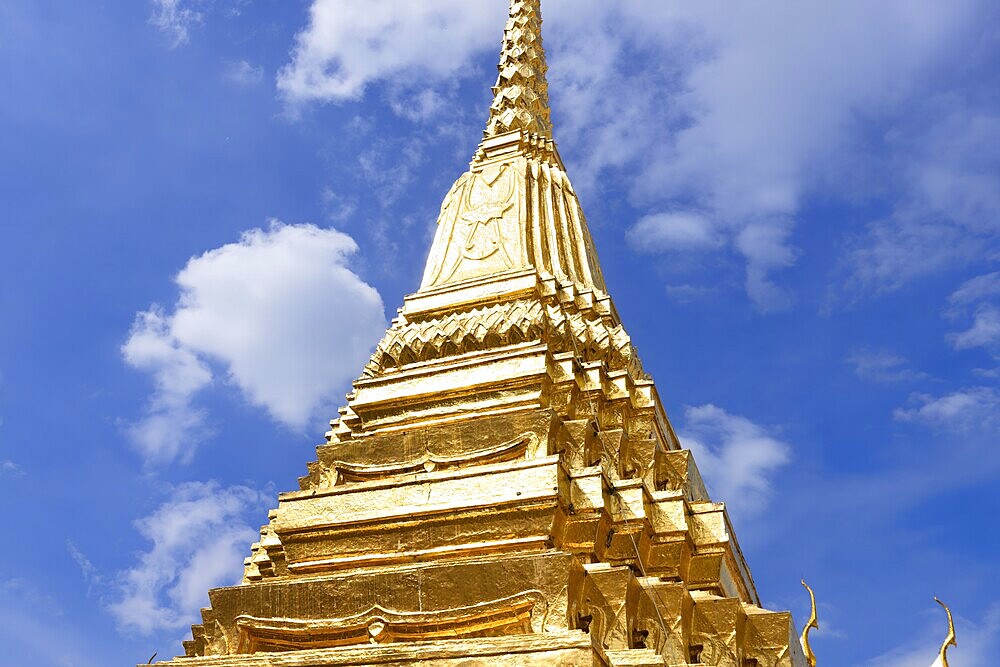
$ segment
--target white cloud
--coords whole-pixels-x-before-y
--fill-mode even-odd
[[[22,467],[13,461],[8,459],[0,459],[0,477],[20,477],[26,474]],[[2,427],[4,422],[2,417],[0,417],[0,427]],[[1,372],[0,375],[0,384],[2,384],[3,377]]]
[[[381,296],[347,267],[347,259],[358,250],[352,238],[333,229],[323,229],[310,225],[287,226],[276,223],[268,230],[255,229],[245,233],[239,243],[225,245],[189,262],[176,278],[182,292],[172,319],[171,332],[182,345],[225,363],[231,377],[253,403],[266,408],[279,422],[303,427],[323,401],[329,400],[358,374],[386,327]]]
[[[745,286],[748,296],[763,310],[778,310],[790,305],[792,297],[788,290],[778,285],[771,277],[772,272],[794,265],[797,253],[788,242],[791,226],[785,221],[773,219],[769,221],[750,223],[742,228],[735,237],[735,245],[747,261]]]
[[[976,310],[971,327],[964,331],[950,335],[949,340],[955,348],[961,350],[979,347],[994,348],[1000,343],[1000,309],[991,304],[984,304]]]
[[[349,269],[346,262],[358,249],[352,238],[335,230],[306,225],[290,226],[274,222],[268,230],[256,229],[246,232],[238,243],[229,244],[190,260],[176,278],[181,294],[171,314],[156,307],[139,315],[123,353],[129,364],[152,373],[157,384],[146,419],[130,428],[136,444],[150,462],[161,463],[189,457],[204,431],[204,413],[192,407],[192,398],[211,381],[210,363],[218,363],[250,403],[266,409],[275,420],[300,429],[322,408],[332,410],[336,396],[359,372],[386,327],[380,294]]]
[[[207,591],[218,586],[235,584],[239,581],[244,557],[260,534],[247,521],[248,516],[263,512],[265,501],[257,491],[241,486],[224,488],[215,483],[187,483],[176,488],[169,499],[150,515],[136,522],[136,528],[151,545],[149,550],[139,555],[136,566],[118,574],[116,597],[108,607],[122,628],[148,635],[159,630],[177,630],[197,620],[199,609],[207,604]]]
[[[644,217],[627,232],[628,241],[637,252],[648,253],[701,249],[718,245],[718,239],[714,237],[715,231],[711,222],[703,216],[689,212],[660,213]]]
[[[412,92],[403,90],[389,101],[393,112],[402,117],[415,122],[426,122],[443,116],[448,103],[447,97],[439,92],[432,89],[424,88]]]
[[[881,293],[898,289],[917,278],[965,263],[979,252],[981,246],[975,239],[965,236],[959,227],[936,220],[901,214],[872,223],[864,234],[855,239],[845,258],[847,268],[851,273],[848,284],[862,291]]]
[[[10,460],[0,460],[0,475],[7,476],[13,476],[17,477],[22,476],[25,474],[21,466]]]
[[[747,294],[765,310],[786,306],[792,297],[775,278],[797,259],[794,237],[804,202],[819,190],[878,191],[895,201],[893,214],[854,242],[846,264],[859,286],[886,289],[980,251],[985,239],[995,234],[999,196],[992,184],[998,118],[961,99],[932,95],[942,83],[932,73],[969,55],[955,46],[972,40],[987,2],[962,0],[950,3],[852,0],[837,4],[775,0],[722,8],[712,3],[665,3],[646,0],[612,3],[595,0],[553,0],[545,5],[557,134],[570,155],[577,186],[597,187],[603,177],[617,174],[632,184],[632,202],[650,212],[631,231],[632,242],[648,238],[667,251],[684,242],[702,251],[730,253],[743,259]],[[309,25],[298,35],[291,60],[279,75],[279,87],[291,102],[338,101],[360,97],[369,84],[415,85],[423,102],[398,106],[397,113],[434,122],[440,92],[470,70],[461,68],[479,53],[496,50],[502,4],[439,0],[401,4],[386,0],[312,0]],[[888,128],[884,144],[871,148],[870,127]],[[668,218],[685,224],[658,224]]]
[[[715,224],[715,234],[746,262],[746,293],[767,310],[788,305],[791,296],[777,285],[774,276],[796,261],[793,236],[805,198],[854,171],[844,164],[857,159],[861,116],[868,113],[892,115],[918,86],[922,75],[947,49],[955,35],[968,25],[969,3],[917,10],[908,2],[825,4],[774,1],[722,8],[707,2],[652,7],[644,2],[619,5],[627,30],[637,36],[638,48],[654,50],[660,56],[646,59],[660,69],[618,76],[629,62],[629,49],[619,44],[614,68],[597,67],[566,112],[581,118],[571,124],[581,130],[574,143],[584,144],[590,126],[607,124],[627,148],[607,140],[588,156],[596,164],[633,164],[636,202],[656,208],[687,200]],[[620,121],[612,116],[625,98],[642,111]],[[595,117],[592,110],[603,101],[611,108]],[[553,62],[554,81],[559,83],[563,69]]]
[[[203,21],[203,14],[188,6],[187,0],[153,0],[153,12],[150,18],[150,23],[161,31],[169,38],[172,49],[188,42],[190,29]]]
[[[297,35],[291,61],[278,75],[278,87],[292,104],[314,100],[339,101],[360,97],[369,83],[387,77],[414,78],[414,83],[419,85],[419,77],[429,76],[438,81],[451,76],[467,65],[469,53],[483,46],[490,38],[496,41],[503,14],[501,3],[462,3],[455,0],[429,0],[401,3],[394,0],[314,0],[311,6],[309,25]]]
[[[949,302],[954,306],[960,306],[976,302],[985,298],[1000,296],[1000,272],[994,272],[969,279],[950,295]]]
[[[683,427],[678,434],[684,446],[692,450],[699,468],[703,473],[714,500],[726,502],[732,510],[749,514],[765,508],[771,494],[772,478],[776,471],[790,461],[790,446],[772,435],[764,428],[743,417],[733,415],[710,404],[686,408]]]
[[[194,447],[209,434],[205,424],[205,412],[192,406],[192,397],[211,382],[212,374],[208,367],[193,351],[182,346],[172,335],[170,320],[159,307],[138,314],[128,339],[121,349],[124,359],[131,367],[153,374],[155,390],[149,401],[145,417],[140,421],[127,427],[130,437],[149,463],[165,463],[180,458],[187,461],[193,453]]]
[[[871,348],[860,348],[853,351],[848,358],[848,362],[853,365],[856,375],[862,379],[883,383],[914,382],[928,378],[927,374],[914,369],[908,360],[889,351]]]
[[[958,646],[949,648],[948,655],[949,663],[963,667],[989,667],[996,664],[996,656],[1000,654],[1000,604],[996,604],[988,611],[985,617],[977,622],[956,615],[955,620]],[[940,667],[938,656],[941,644],[947,633],[947,624],[943,613],[938,609],[938,613],[921,634],[920,638],[905,646],[898,647],[865,663],[865,667]]]
[[[952,319],[958,319],[972,313],[972,321],[966,330],[949,334],[948,339],[955,349],[962,350],[982,347],[995,354],[1000,353],[1000,306],[996,302],[1000,292],[1000,272],[994,272],[969,279],[950,295],[948,308],[944,313]]]
[[[919,405],[910,409],[897,409],[894,413],[896,420],[923,424],[939,430],[955,432],[993,433],[1000,427],[1000,391],[992,387],[983,386],[965,389],[937,397],[925,394],[916,394],[912,400]]]
[[[974,107],[961,96],[940,95],[938,99],[925,100],[920,106],[926,115],[908,124],[903,121],[887,138],[882,150],[889,158],[884,170],[895,175],[895,185],[900,191],[889,216],[872,224],[848,255],[857,286],[880,291],[896,289],[919,277],[972,262],[996,251],[1000,240],[1000,191],[996,186],[1000,154],[1000,114]],[[971,296],[978,284],[972,283],[960,298]],[[981,288],[988,288],[990,279],[984,276]]]
[[[102,578],[98,570],[82,551],[71,541],[67,540],[67,548],[71,557],[77,564],[80,569],[84,580],[88,586],[88,595],[92,586],[101,584]]]
[[[702,298],[716,291],[717,287],[699,286],[688,284],[677,284],[675,285],[667,285],[665,290],[669,297],[680,303],[688,303]]]
[[[233,83],[242,86],[249,87],[257,85],[263,80],[264,70],[262,66],[256,66],[245,60],[240,60],[228,64],[225,70],[225,75],[228,80]]]

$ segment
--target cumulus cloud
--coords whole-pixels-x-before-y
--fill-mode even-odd
[[[203,14],[189,6],[190,3],[185,0],[153,0],[153,12],[150,18],[150,23],[164,33],[170,41],[171,47],[175,48],[188,42],[190,37],[189,30],[203,21]]]
[[[118,574],[115,598],[107,607],[122,628],[148,635],[156,631],[181,629],[195,621],[199,609],[207,604],[206,592],[212,588],[239,583],[243,559],[259,534],[247,520],[247,515],[262,512],[266,503],[258,492],[243,486],[223,487],[214,483],[186,483],[175,489],[168,500],[148,516],[137,521],[135,525],[140,534],[151,543],[150,548],[138,556],[136,566]]]
[[[950,3],[851,0],[837,5],[779,0],[721,8],[711,3],[605,2],[598,0],[554,0],[545,6],[557,132],[572,159],[577,186],[597,188],[603,178],[618,176],[630,182],[633,205],[648,212],[628,233],[636,248],[669,252],[678,248],[731,255],[743,260],[747,294],[764,310],[787,306],[793,297],[779,282],[781,271],[796,262],[795,233],[808,197],[834,183],[852,192],[877,189],[894,201],[892,214],[855,239],[844,264],[858,286],[891,289],[919,274],[976,254],[997,231],[993,222],[1000,197],[990,185],[996,175],[996,118],[958,90],[932,95],[943,84],[932,77],[937,68],[969,53],[954,46],[974,40],[989,3],[973,0]],[[312,0],[309,24],[297,37],[292,59],[279,75],[278,86],[291,102],[355,100],[372,84],[420,81],[420,104],[398,106],[400,115],[435,118],[442,89],[469,71],[460,68],[483,51],[495,50],[503,3],[471,3],[448,0],[398,4],[387,0]],[[872,141],[871,126],[885,133]]]
[[[205,413],[192,405],[195,395],[212,381],[212,367],[222,367],[228,381],[238,387],[249,402],[266,410],[276,420],[294,428],[303,428],[320,408],[331,409],[336,396],[357,374],[386,327],[382,297],[348,267],[348,260],[358,249],[352,238],[335,230],[306,225],[292,226],[274,222],[268,230],[256,229],[244,233],[239,242],[226,245],[190,260],[175,278],[181,294],[170,314],[157,306],[138,315],[131,335],[121,350],[128,364],[153,374],[156,387],[145,418],[130,428],[134,441],[149,462],[160,463],[187,458],[205,434]]]
[[[754,513],[766,507],[772,488],[772,478],[776,471],[790,460],[790,446],[772,435],[768,430],[743,417],[731,414],[716,406],[709,404],[685,409],[683,428],[678,432],[683,445],[692,450],[714,500],[726,502],[732,508],[745,513]]]
[[[913,368],[908,360],[887,350],[865,347],[854,350],[848,357],[848,362],[852,365],[857,376],[862,379],[882,383],[890,383],[913,382],[926,379],[928,375]]]
[[[501,3],[461,3],[454,0],[430,0],[402,3],[391,0],[314,0],[310,8],[308,26],[297,35],[291,61],[278,75],[278,87],[290,102],[299,103],[313,100],[340,101],[360,97],[369,83],[388,77],[412,75],[440,80],[452,76],[467,64],[469,53],[481,47],[491,38],[495,41],[504,10]]]

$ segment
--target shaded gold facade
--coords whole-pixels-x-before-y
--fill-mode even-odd
[[[806,663],[790,613],[764,611],[723,505],[710,499],[690,452],[682,450],[650,377],[645,372],[607,292],[582,210],[552,138],[538,0],[512,0],[488,128],[470,166],[445,199],[422,285],[405,303],[359,378],[297,492],[283,493],[246,562],[243,585],[210,591],[210,602],[177,664],[193,667],[312,667],[340,665],[503,665],[803,667]]]

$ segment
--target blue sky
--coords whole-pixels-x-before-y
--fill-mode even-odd
[[[294,488],[336,408],[404,295],[416,289],[441,199],[471,157],[486,118],[506,2],[446,0],[199,0],[109,1],[5,0],[0,9],[0,497],[6,510],[5,568],[0,577],[0,666],[126,665],[176,653],[209,587],[235,581],[251,540],[279,491]],[[990,0],[713,3],[548,0],[544,5],[556,139],[585,207],[612,295],[683,440],[694,449],[714,494],[727,502],[766,605],[807,617],[802,575],[816,588],[823,630],[814,636],[821,665],[929,666],[946,627],[934,594],[950,603],[958,618],[957,666],[986,666],[1000,650],[1000,597],[991,586],[998,570],[1000,466],[1000,9]]]

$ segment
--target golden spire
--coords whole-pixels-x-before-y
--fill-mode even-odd
[[[543,280],[554,281],[545,289],[563,289],[573,285],[600,300],[606,299],[605,286],[585,216],[576,193],[566,173],[552,137],[545,58],[541,34],[540,0],[510,0],[510,14],[504,33],[493,103],[484,136],[471,162],[469,171],[459,178],[442,204],[437,231],[426,266],[420,292],[434,291],[471,280],[504,281],[514,272],[534,271]]]
[[[810,630],[820,628],[818,621],[816,602],[815,596],[813,591],[803,579],[802,584],[809,593],[811,601],[811,615],[808,622],[804,628],[802,633],[801,640],[802,647],[809,665],[812,667],[817,667],[817,659],[811,648],[809,641],[809,636]]]
[[[540,0],[510,0],[510,17],[506,25],[498,68],[499,76],[493,90],[495,96],[485,134],[487,138],[518,130],[551,138],[551,118],[546,77],[547,68],[541,33],[541,19]]]
[[[942,667],[949,667],[947,657],[947,653],[949,646],[957,646],[955,630],[952,613],[947,605],[935,597],[934,600],[944,608],[948,616],[949,632],[940,650],[939,657],[939,662]]]

